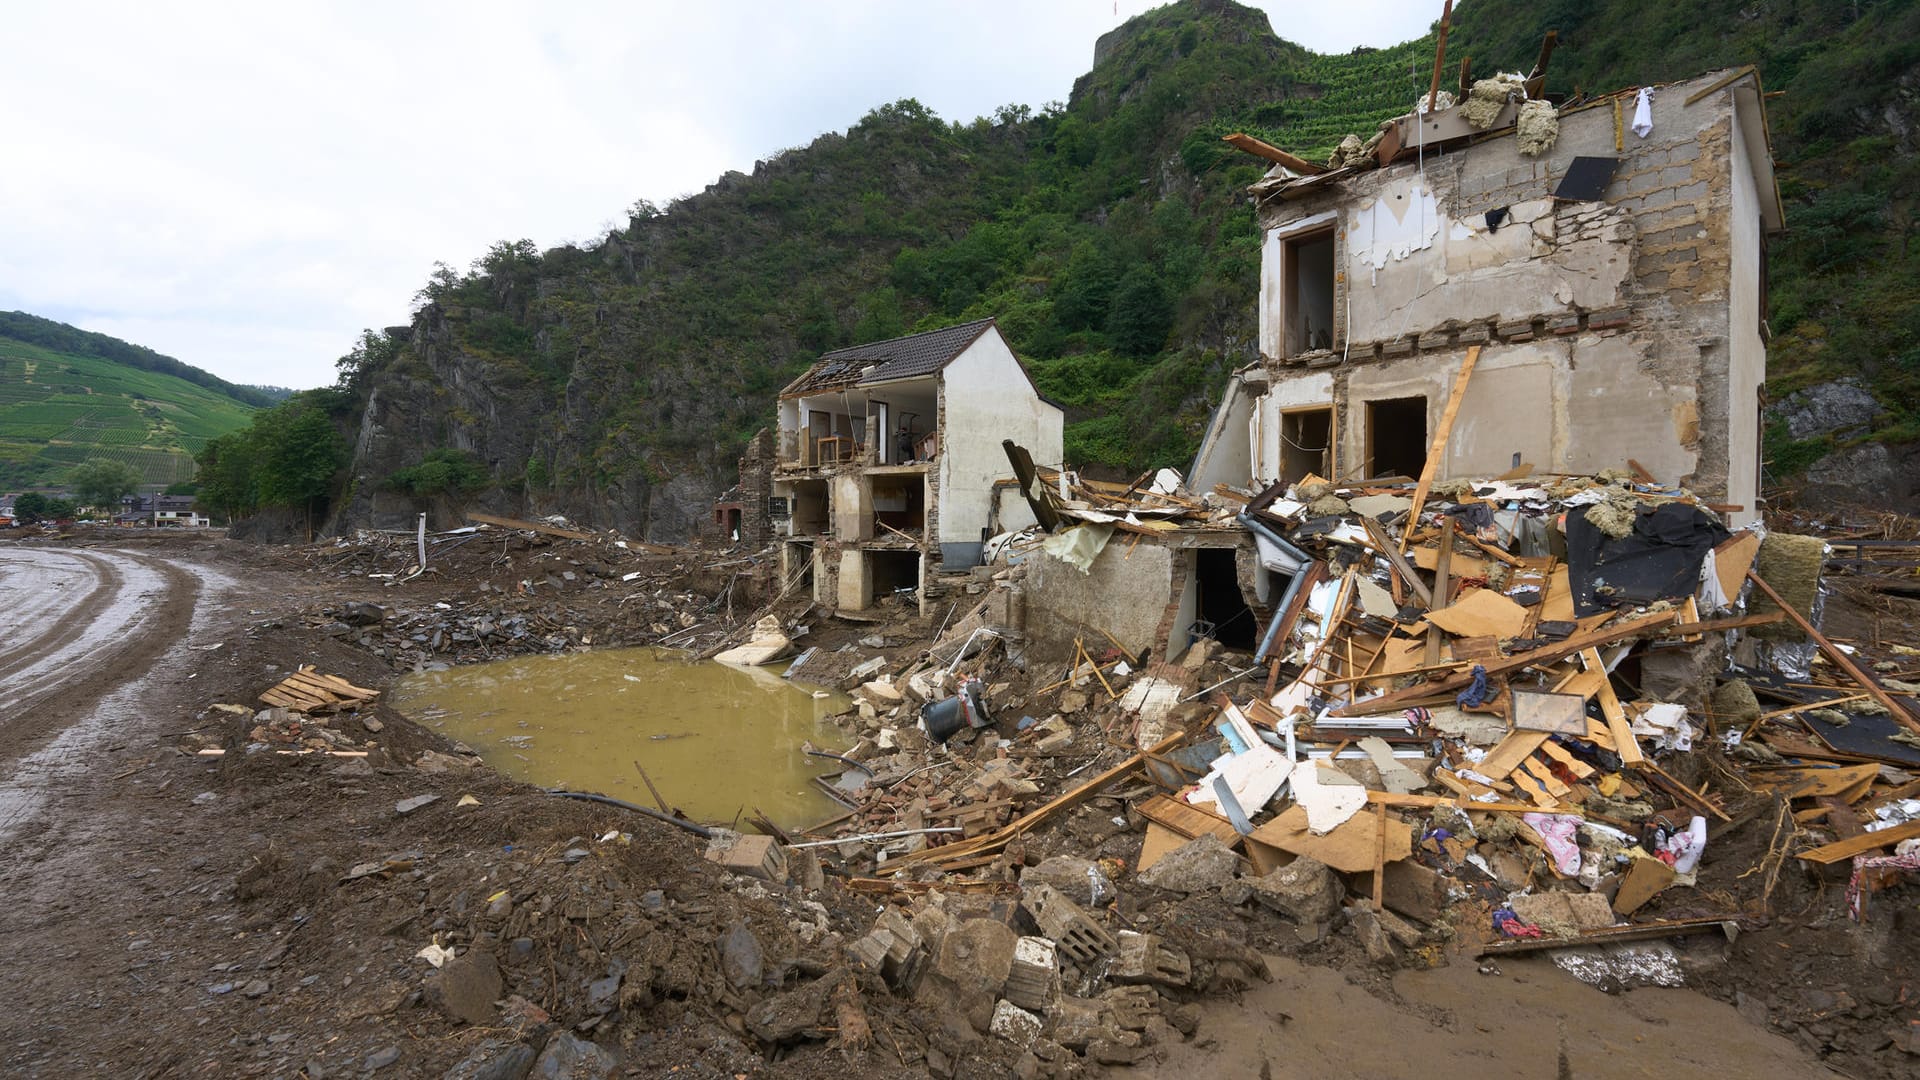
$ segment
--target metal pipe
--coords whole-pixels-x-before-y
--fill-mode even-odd
[[[1306,568],[1315,559],[1286,540],[1273,530],[1246,513],[1241,513],[1236,520],[1251,532],[1272,542],[1285,554],[1300,561],[1301,566],[1291,577],[1288,587],[1273,609],[1276,613],[1254,658],[1256,666],[1266,661],[1281,627],[1284,614],[1288,611],[1307,577]]]
[[[602,803],[633,811],[678,827],[706,839],[710,839],[715,835],[713,830],[685,820],[677,818],[654,809],[594,793],[557,790],[547,790],[549,795]]]
[[[837,845],[843,843],[878,840],[939,833],[958,833],[964,831],[961,826],[937,827],[889,832],[863,834],[832,839],[786,845],[795,849]]]

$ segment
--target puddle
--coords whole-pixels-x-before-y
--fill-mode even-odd
[[[784,827],[804,827],[831,816],[841,809],[813,784],[812,777],[840,771],[836,762],[803,754],[804,741],[826,751],[841,748],[845,736],[824,718],[847,707],[844,695],[814,698],[814,689],[782,681],[779,668],[745,669],[690,659],[669,649],[633,648],[554,656],[532,656],[405,676],[397,682],[389,701],[410,717],[476,749],[489,764],[506,775],[543,787],[596,792],[650,807],[655,804],[633,764],[639,761],[667,801],[698,821],[727,823],[758,808]]]

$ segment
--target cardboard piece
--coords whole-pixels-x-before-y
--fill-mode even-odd
[[[1761,538],[1751,530],[1738,533],[1715,549],[1715,572],[1722,594],[1731,600],[1737,598],[1745,582],[1746,573],[1752,566],[1761,545]]]
[[[1673,882],[1677,875],[1672,867],[1657,858],[1635,858],[1623,877],[1612,904],[1613,910],[1624,916],[1630,915]]]
[[[1188,839],[1170,829],[1150,820],[1147,825],[1145,838],[1135,868],[1137,872],[1144,872],[1169,852],[1187,843]]]
[[[1502,595],[1489,589],[1478,589],[1451,605],[1428,613],[1424,620],[1451,634],[1461,637],[1493,637],[1504,640],[1519,636],[1524,632],[1527,620],[1527,609]]]
[[[1255,830],[1250,839],[1293,854],[1314,858],[1339,872],[1348,873],[1370,872],[1374,864],[1379,835],[1377,815],[1360,813],[1323,835],[1316,835],[1308,828],[1306,810],[1297,804]],[[1385,861],[1390,864],[1409,858],[1412,851],[1412,828],[1390,814],[1387,819]]]

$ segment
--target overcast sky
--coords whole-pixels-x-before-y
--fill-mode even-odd
[[[402,323],[436,259],[463,268],[497,239],[531,238],[542,248],[599,237],[640,197],[664,203],[778,151],[849,126],[875,105],[913,96],[949,120],[970,120],[1003,104],[1060,101],[1090,65],[1095,38],[1154,3],[1106,0],[811,0],[687,3],[260,3],[62,3],[9,5],[0,53],[0,310],[20,309],[143,344],[237,382],[307,387],[332,382],[333,364],[363,328]],[[1278,34],[1324,53],[1415,38],[1439,15],[1440,0],[1265,0]]]

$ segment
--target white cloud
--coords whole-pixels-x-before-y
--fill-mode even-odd
[[[15,6],[0,42],[0,126],[8,153],[0,168],[0,309],[16,308],[123,337],[241,382],[322,385],[361,327],[399,323],[436,259],[462,267],[499,239],[530,237],[543,246],[592,238],[640,196],[663,202],[830,130],[842,130],[878,104],[913,96],[949,119],[972,119],[1002,104],[1060,101],[1090,65],[1095,38],[1152,4],[1103,0],[1026,4],[1005,0],[754,2],[640,5],[604,0],[563,4],[68,4]],[[1353,0],[1337,5],[1270,0],[1264,6],[1280,35],[1325,53],[1394,43],[1422,34],[1438,10],[1431,0]]]

